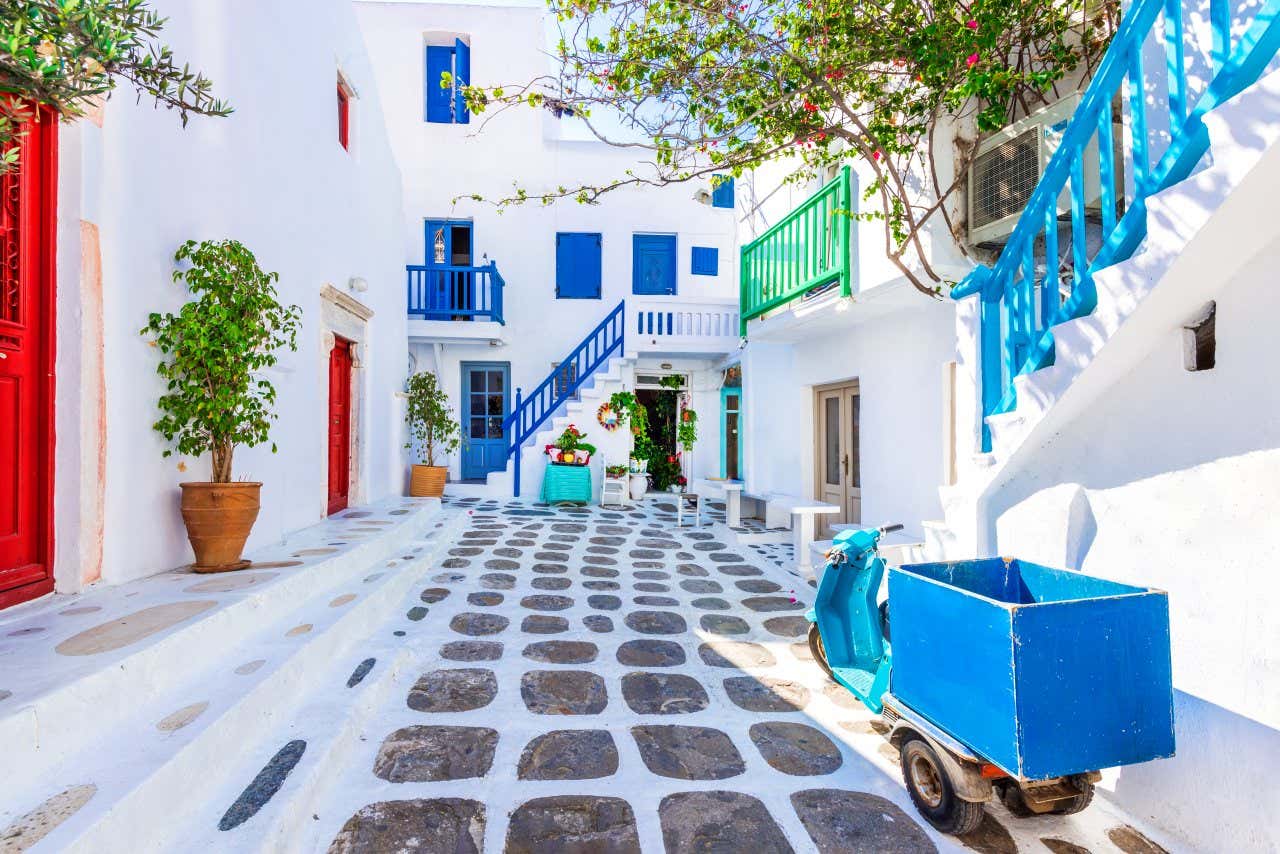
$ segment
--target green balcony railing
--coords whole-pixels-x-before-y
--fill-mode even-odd
[[[836,177],[761,236],[741,249],[740,271],[741,332],[745,337],[749,320],[799,298],[817,288],[837,283],[843,296],[852,295],[851,219],[854,207],[851,168],[845,165]]]

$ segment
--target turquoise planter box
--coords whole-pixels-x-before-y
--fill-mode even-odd
[[[548,463],[544,477],[541,498],[544,503],[553,504],[568,502],[586,504],[591,503],[593,491],[590,466]]]
[[[908,565],[891,569],[889,583],[892,654],[891,694],[984,758],[1023,780],[1038,780],[1173,756],[1174,748],[1171,666],[1167,593],[1012,559],[993,559]]]

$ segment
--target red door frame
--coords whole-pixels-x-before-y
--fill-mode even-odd
[[[327,448],[329,464],[327,513],[331,515],[347,508],[349,499],[350,479],[351,368],[352,364],[350,340],[335,337],[335,344],[330,353],[329,370],[329,400],[327,424]]]
[[[18,465],[36,477],[20,499],[33,504],[31,540],[35,559],[12,567],[0,566],[0,609],[45,595],[54,589],[53,564],[54,547],[53,496],[55,447],[56,263],[58,119],[50,108],[36,107],[35,120],[26,124],[20,144],[18,232],[19,238],[18,270],[19,296],[28,315],[20,325],[0,320],[0,338],[8,331],[12,340],[35,339],[34,359],[37,367],[32,373],[39,379],[36,392],[38,402],[35,416],[36,444],[34,460],[20,460]]]

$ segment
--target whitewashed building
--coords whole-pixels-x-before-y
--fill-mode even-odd
[[[184,240],[236,238],[255,252],[263,269],[279,272],[281,301],[301,305],[304,319],[296,353],[286,353],[270,377],[278,389],[277,455],[268,446],[238,450],[233,476],[263,481],[263,504],[250,549],[322,519],[331,503],[325,460],[328,364],[336,339],[352,341],[354,392],[349,470],[338,490],[353,504],[401,491],[402,478],[399,401],[407,352],[402,288],[400,174],[390,149],[371,67],[351,3],[326,0],[284,26],[268,26],[236,4],[156,3],[168,20],[164,36],[177,53],[208,74],[236,112],[228,119],[197,118],[184,130],[176,117],[122,91],[82,122],[47,126],[28,140],[26,156],[48,171],[23,170],[24,194],[41,200],[43,253],[57,261],[22,283],[31,302],[23,346],[42,356],[25,364],[34,377],[52,374],[46,392],[15,416],[34,429],[35,443],[3,475],[6,495],[20,494],[23,552],[0,566],[0,604],[11,604],[55,589],[67,593],[99,580],[115,584],[187,563],[191,557],[179,511],[178,482],[207,478],[207,460],[163,459],[164,439],[151,429],[163,383],[156,373],[158,354],[139,333],[150,312],[174,310],[190,296],[171,280],[174,252]],[[271,85],[265,85],[261,66],[242,62],[245,53],[291,57],[271,70]],[[347,145],[340,140],[339,91],[347,96]],[[18,488],[11,478],[38,473],[38,482]]]
[[[494,205],[522,188],[532,194],[615,180],[639,165],[642,154],[584,138],[583,130],[547,111],[522,108],[474,117],[439,84],[442,69],[480,86],[515,84],[548,73],[544,9],[528,4],[485,6],[361,1],[356,8],[370,53],[393,149],[404,178],[402,243],[411,369],[436,371],[463,426],[463,449],[449,461],[452,493],[511,494],[515,486],[515,446],[521,446],[521,496],[538,496],[546,461],[541,449],[572,421],[615,463],[627,463],[626,430],[610,436],[597,424],[596,411],[612,392],[625,388],[655,389],[659,376],[682,375],[703,424],[689,474],[720,474],[718,415],[723,359],[738,347],[736,213],[724,190],[713,202],[708,185],[614,191],[592,206],[565,200],[547,207],[536,201],[500,210]],[[541,386],[546,399],[524,410],[521,430],[501,422],[517,410],[517,390],[527,402]],[[571,359],[579,345],[595,334],[590,348]],[[571,391],[566,407],[553,402]]]

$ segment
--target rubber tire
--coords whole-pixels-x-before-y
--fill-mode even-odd
[[[808,644],[813,658],[817,662],[828,678],[834,681],[833,675],[826,656],[825,649],[817,623],[815,622],[810,624],[808,635]]]
[[[1083,811],[1091,804],[1094,794],[1094,785],[1086,780],[1076,778],[1075,785],[1080,793],[1067,801],[1060,802],[1061,806],[1054,809],[1052,814],[1061,815],[1073,815]]]
[[[1020,788],[1016,783],[1009,781],[1000,786],[1000,800],[1011,814],[1019,818],[1027,818],[1046,815],[1073,815],[1083,811],[1090,805],[1094,794],[1094,785],[1085,780],[1078,779],[1073,782],[1080,793],[1071,799],[1059,802],[1059,806],[1047,812],[1037,813],[1027,805]]]
[[[976,829],[982,821],[985,813],[983,804],[963,800],[957,797],[950,778],[932,746],[921,737],[913,735],[905,738],[900,745],[900,759],[904,781],[909,795],[918,812],[939,832],[951,835],[963,835]],[[928,758],[939,775],[942,789],[942,797],[938,807],[930,807],[914,786],[910,769],[912,754],[917,751]]]

